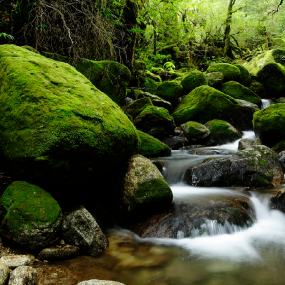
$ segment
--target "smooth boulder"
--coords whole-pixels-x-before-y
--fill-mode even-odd
[[[0,234],[7,239],[21,246],[34,250],[41,249],[48,246],[54,239],[59,230],[62,218],[61,209],[57,202],[49,193],[38,187],[29,183],[20,181],[15,181],[5,191],[0,200],[0,217],[1,223]]]
[[[168,110],[169,112],[172,108],[172,107],[171,103],[163,99],[156,95],[146,92],[140,92],[138,95],[138,99],[143,98],[149,98],[152,102],[153,105],[158,107],[162,107]]]
[[[241,73],[238,67],[235,66],[227,63],[216,63],[218,64],[214,64],[208,67],[207,72],[207,73],[218,72],[222,73],[224,76],[224,82],[231,81],[237,81],[239,78],[241,74]]]
[[[181,84],[179,82],[173,81],[167,81],[165,82],[164,82],[158,86],[156,92],[155,90],[155,95],[156,95],[172,103],[175,103],[180,96],[181,98],[183,88]]]
[[[195,70],[193,71],[182,79],[181,84],[183,87],[183,95],[186,95],[196,88],[203,85],[207,85],[208,83],[207,77],[200,71],[199,70]]]
[[[66,245],[67,246],[62,246],[46,248],[41,251],[37,256],[37,259],[42,260],[54,261],[61,260],[65,260],[74,258],[80,255],[80,248],[76,246]]]
[[[231,157],[211,160],[207,160],[200,165],[187,169],[185,176],[185,180],[191,185],[196,186],[203,186],[210,187],[214,186],[223,187],[230,187],[234,186],[241,187],[275,187],[280,185],[283,183],[284,177],[283,171],[276,154],[272,150],[267,147],[262,145],[263,146],[253,146],[237,153]]]
[[[258,145],[262,145],[262,143],[259,138],[255,139],[244,138],[239,141],[238,148],[240,150],[244,150],[252,146]]]
[[[183,124],[182,123],[181,128],[187,139],[190,144],[203,144],[208,140],[210,135],[210,131],[206,126],[196,122],[190,121]]]
[[[238,67],[240,71],[241,74],[240,75],[238,79],[236,80],[243,85],[249,85],[251,82],[252,81],[251,76],[248,70],[242,65],[238,64],[234,64],[234,66]]]
[[[28,266],[19,266],[13,271],[11,273],[8,285],[36,285],[38,284],[37,279],[37,271],[35,268]]]
[[[0,52],[0,91],[1,95],[0,110],[0,135],[1,153],[5,158],[6,166],[18,180],[25,180],[38,185],[65,199],[72,198],[73,191],[78,191],[78,187],[82,188],[82,184],[90,185],[110,171],[114,170],[123,165],[133,153],[137,146],[138,139],[135,127],[118,105],[102,92],[97,89],[87,78],[70,65],[62,62],[58,62],[14,45],[0,45]]]

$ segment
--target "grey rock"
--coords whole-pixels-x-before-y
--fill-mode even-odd
[[[11,285],[36,285],[38,284],[37,279],[37,273],[36,269],[33,268],[28,266],[19,266],[21,267],[17,267],[14,271],[11,272],[10,279],[8,284]]]
[[[56,247],[47,248],[42,250],[37,257],[40,260],[65,260],[73,258],[79,255],[80,254],[80,250],[79,247],[67,245],[66,246]]]
[[[285,191],[283,190],[279,190],[277,194],[272,197],[271,196],[270,202],[269,204],[271,209],[279,210],[285,213]]]
[[[1,257],[0,261],[7,265],[9,268],[13,269],[20,266],[25,266],[30,264],[31,262],[31,258],[25,255],[12,255],[10,256],[5,256]]]
[[[284,179],[283,171],[276,154],[268,147],[262,145],[260,146],[253,146],[237,153],[231,157],[212,160],[207,160],[200,165],[187,169],[185,176],[185,180],[191,185],[198,186],[218,186],[222,187],[224,186],[259,187],[278,186],[282,184]]]
[[[5,263],[1,262],[0,263],[0,285],[6,285],[9,277],[9,271],[10,271],[8,266]]]
[[[91,279],[93,280],[83,281],[77,284],[78,285],[123,285],[125,284],[114,281],[102,280],[95,279]]]
[[[188,153],[192,155],[231,155],[231,153],[224,150],[214,149],[197,149],[193,150],[190,150]]]
[[[234,99],[240,102],[243,106],[250,108],[253,110],[255,111],[253,112],[259,111],[260,109],[258,105],[244,100],[238,99]]]
[[[106,249],[108,245],[108,241],[94,218],[83,206],[80,206],[75,209],[71,211],[64,214],[62,226],[62,234],[65,241],[69,244],[79,247],[81,251],[87,254],[95,256]]]
[[[174,137],[169,137],[162,140],[163,143],[169,146],[171,150],[177,150],[185,145],[186,143],[187,142],[185,137],[173,136]]]
[[[142,92],[138,95],[138,99],[147,97],[150,98],[154,106],[161,107],[162,107],[168,110],[169,112],[172,108],[172,104],[168,101],[167,101],[156,95],[151,94],[151,93],[146,92]]]
[[[244,150],[252,146],[257,145],[262,145],[262,143],[259,138],[255,139],[244,138],[246,139],[241,139],[239,142],[238,149],[240,150]]]
[[[222,84],[224,80],[224,75],[220,72],[210,72],[212,73],[207,73],[206,76],[208,81],[208,85],[215,88],[219,88]]]
[[[284,171],[285,171],[285,151],[283,151],[278,154],[278,159]]]

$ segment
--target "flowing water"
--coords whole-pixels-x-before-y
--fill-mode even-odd
[[[164,238],[140,238],[131,232],[123,229],[112,229],[108,235],[110,245],[103,255],[97,258],[87,257],[80,257],[70,261],[59,262],[40,266],[42,271],[40,284],[76,284],[80,281],[94,278],[119,281],[127,285],[185,285],[198,284],[204,285],[239,284],[246,285],[281,284],[285,284],[285,214],[277,210],[270,210],[269,205],[269,198],[284,186],[272,189],[245,191],[243,189],[194,187],[181,183],[185,170],[190,166],[197,165],[210,156],[192,155],[184,151],[173,151],[171,157],[158,159],[164,163],[164,174],[173,191],[174,202],[185,201],[200,201],[220,197],[246,197],[250,199],[256,219],[251,227],[238,227],[227,222],[223,225],[218,224],[216,220],[207,220],[200,226],[206,230],[200,236],[198,229],[192,232],[190,237],[185,238],[182,232],[178,234],[176,239]],[[226,157],[232,153],[237,152],[238,141],[210,149],[226,150],[228,155],[219,155],[216,157]],[[244,137],[254,138],[254,132],[244,132]]]
[[[271,101],[267,99],[262,99],[261,109],[264,109],[271,105]]]

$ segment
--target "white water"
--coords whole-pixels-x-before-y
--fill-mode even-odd
[[[262,99],[261,109],[264,109],[271,105],[271,104],[270,100],[266,99]]]
[[[181,247],[188,251],[193,256],[204,259],[217,259],[228,260],[232,262],[247,262],[262,261],[263,257],[262,253],[264,248],[285,254],[285,215],[281,212],[277,210],[269,210],[269,198],[268,194],[258,194],[255,192],[251,192],[250,202],[252,203],[255,212],[256,220],[252,226],[248,228],[243,228],[229,224],[227,221],[224,226],[217,223],[217,221],[206,221],[202,228],[206,230],[202,236],[198,236],[198,230],[192,232],[192,236],[188,238],[184,238],[183,232],[178,232],[178,239],[157,238],[143,239],[158,244],[173,245]],[[193,187],[180,182],[171,185],[174,197],[174,201],[183,201],[212,196],[231,195],[244,195],[241,191],[230,189],[232,188],[215,188]],[[236,153],[239,140],[233,143],[224,145],[217,148],[230,150]],[[244,132],[243,138],[255,138],[254,132]]]

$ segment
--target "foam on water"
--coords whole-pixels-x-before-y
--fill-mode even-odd
[[[260,99],[262,100],[261,109],[264,109],[271,105],[271,104],[270,100],[266,99]]]

